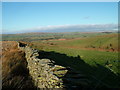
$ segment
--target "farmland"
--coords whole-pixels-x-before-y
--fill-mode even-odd
[[[3,35],[3,41],[11,41],[9,40],[16,41],[22,41],[27,42],[28,45],[33,48],[36,49],[40,50],[40,54],[42,58],[48,58],[55,61],[57,63],[56,64],[71,68],[75,70],[88,76],[92,82],[94,87],[95,86],[98,87],[105,86],[110,88],[111,87],[119,87],[120,84],[119,83],[118,78],[120,78],[119,73],[120,75],[119,68],[120,70],[119,64],[120,62],[118,56],[119,52],[118,43],[118,34],[116,33],[40,33],[29,33],[25,34],[21,34],[15,35],[17,34],[11,35]]]
[[[101,82],[102,80],[102,83],[108,84],[108,86],[114,87],[114,84],[109,82],[116,81],[114,82],[118,83],[117,79],[115,79],[114,75],[109,73],[112,72],[116,75],[118,75],[120,67],[119,68],[119,63],[120,63],[118,59],[118,38],[117,34],[110,34],[106,35],[102,35],[96,36],[84,37],[73,39],[64,39],[52,40],[34,41],[30,43],[32,43],[31,46],[37,49],[45,51],[47,53],[46,57],[54,60],[59,64],[66,66],[68,66],[73,68],[76,70],[88,75],[95,76],[95,78],[100,79]],[[114,79],[109,79],[107,78],[111,78],[114,77]],[[83,59],[84,63],[80,63],[82,62]],[[107,72],[107,69],[111,71],[109,72],[108,70]],[[110,75],[109,76],[109,77],[106,76]],[[65,54],[65,58],[64,56]],[[104,76],[103,74],[104,72]],[[73,58],[70,58],[71,57]],[[80,61],[77,61],[78,60]]]
[[[117,34],[114,34],[110,35],[106,35],[91,37],[85,38],[81,38],[65,40],[49,40],[37,41],[33,41],[32,43],[33,47],[38,49],[40,50],[49,51],[53,51],[61,53],[66,54],[69,56],[73,56],[75,57],[79,55],[80,57],[81,58],[87,62],[88,63],[92,65],[96,64],[93,62],[96,62],[100,64],[105,65],[106,62],[109,62],[110,66],[111,65],[113,66],[111,67],[113,70],[114,72],[115,70],[117,74],[118,70],[116,66],[118,62],[118,43],[117,38],[118,40]]]
[[[99,35],[102,35],[111,34],[111,32],[107,32],[99,33],[97,32],[93,33],[89,32],[87,33],[81,32],[83,33],[79,32],[72,32],[58,33],[41,33],[37,32],[39,33],[28,33],[14,34],[3,34],[2,36],[2,40],[5,41],[30,41],[28,42],[32,41],[47,40],[53,39],[51,40],[58,39],[68,39],[82,37],[91,37]]]

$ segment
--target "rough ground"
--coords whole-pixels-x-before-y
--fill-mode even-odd
[[[39,88],[63,88],[72,89],[76,88],[76,87],[81,89],[93,87],[98,88],[96,87],[103,88],[107,88],[111,87],[111,84],[116,84],[117,76],[112,72],[104,67],[103,67],[98,64],[96,64],[100,67],[92,67],[84,62],[79,56],[77,57],[69,57],[64,54],[61,54],[53,52],[49,52],[39,51],[35,49],[33,49],[28,46],[28,48],[22,41],[22,44],[19,43],[19,47],[18,48],[18,43],[14,41],[3,41],[2,45],[3,47],[2,48],[3,52],[0,53],[0,55],[2,59],[2,84],[3,90],[6,89],[14,88],[16,90],[21,90],[31,88],[37,90],[39,86]],[[102,81],[92,75],[91,70],[97,70],[102,73],[99,74],[103,75],[103,73],[106,73],[106,76],[105,81],[101,82],[97,82],[100,81]],[[73,67],[74,66],[76,67],[73,63],[79,64],[79,68],[80,66],[81,68],[80,72],[74,70]],[[89,75],[85,73],[90,71],[91,76],[92,77],[88,77]],[[109,78],[111,78],[110,82],[113,81],[115,81],[115,83],[109,83]],[[62,61],[63,59],[63,63],[62,63],[58,61]],[[72,61],[71,65],[68,64]],[[117,85],[113,85],[113,86],[118,87]]]
[[[35,88],[33,83],[29,75],[27,67],[27,63],[25,57],[25,53],[17,48],[17,43],[13,41],[6,41],[2,42],[2,47],[3,45],[1,54],[2,56],[2,86],[3,90],[6,89],[4,90],[8,89],[13,88],[17,90],[20,90],[24,88]]]

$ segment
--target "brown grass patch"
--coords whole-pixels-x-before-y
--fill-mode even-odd
[[[18,49],[17,44],[16,42],[12,41],[6,41],[4,42],[3,40],[2,47],[3,45],[2,50],[3,50],[2,53],[2,85],[3,89],[6,89],[13,88],[17,90],[20,90],[24,88],[33,88],[34,86],[34,84],[33,84],[31,79],[29,75],[29,72],[27,68],[27,64],[25,56],[25,53],[22,51]]]

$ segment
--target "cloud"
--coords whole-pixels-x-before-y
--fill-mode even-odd
[[[23,31],[30,32],[74,32],[78,31],[83,32],[90,32],[105,31],[110,31],[117,30],[118,26],[117,24],[90,24],[84,25],[79,24],[75,25],[50,25],[42,27],[38,27],[25,30]]]
[[[94,32],[109,31],[117,31],[118,29],[118,25],[116,24],[85,24],[87,25],[80,24],[72,25],[66,24],[68,25],[53,25],[43,26],[32,28],[27,29],[18,31],[15,32],[15,29],[14,32],[15,33],[21,33],[36,32]]]

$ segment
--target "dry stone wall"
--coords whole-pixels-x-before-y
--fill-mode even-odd
[[[26,59],[28,63],[29,74],[30,74],[33,80],[35,85],[39,88],[62,88],[64,87],[62,78],[60,77],[62,77],[66,74],[68,70],[65,67],[53,64],[55,63],[55,62],[49,59],[40,59],[38,58],[39,54],[38,55],[38,50],[33,49],[24,44],[20,43],[18,43],[18,47],[19,49],[24,51],[26,55]]]

